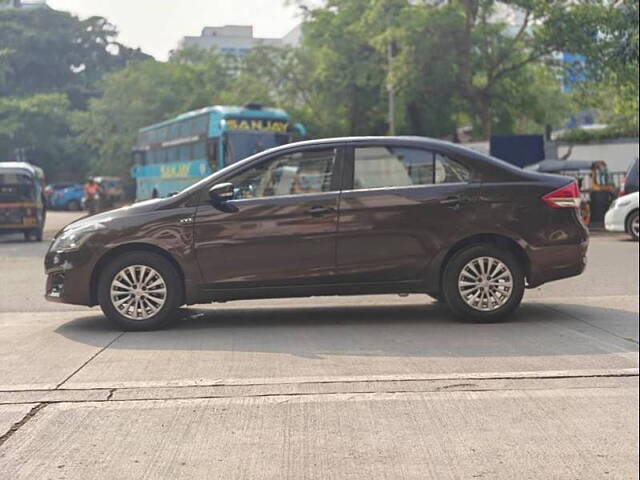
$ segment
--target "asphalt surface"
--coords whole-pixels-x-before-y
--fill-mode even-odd
[[[180,310],[180,320],[169,330],[146,333],[121,333],[108,324],[99,310],[45,303],[42,258],[49,243],[24,243],[19,236],[0,238],[0,472],[0,478],[149,478],[356,478],[638,478],[638,246],[621,235],[593,235],[586,274],[527,291],[522,307],[510,321],[478,325],[455,320],[444,306],[432,302],[426,295],[296,299],[236,302]],[[49,216],[48,237],[74,216],[55,212]]]

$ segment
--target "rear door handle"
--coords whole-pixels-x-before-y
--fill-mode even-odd
[[[317,217],[322,216],[326,214],[334,213],[336,211],[335,208],[331,207],[319,206],[314,206],[309,209],[309,214],[314,217]]]

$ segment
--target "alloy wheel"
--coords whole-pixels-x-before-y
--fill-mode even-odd
[[[485,312],[496,310],[506,304],[513,292],[513,277],[509,268],[499,259],[487,256],[473,258],[462,269],[458,278],[458,289],[461,297],[466,304],[476,310]]]
[[[165,304],[167,297],[167,287],[165,281],[158,271],[149,266],[141,265],[132,265],[124,268],[115,275],[110,286],[110,296],[113,307],[122,315],[131,320],[146,320],[157,314]]]

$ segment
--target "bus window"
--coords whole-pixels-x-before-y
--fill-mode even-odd
[[[178,148],[176,147],[171,147],[166,150],[167,152],[167,161],[170,162],[176,162],[178,157]]]
[[[198,117],[196,120],[196,128],[195,130],[197,134],[204,133],[206,133],[208,121],[208,117],[203,115],[203,116]]]
[[[192,159],[197,160],[201,160],[205,158],[206,157],[205,152],[205,143],[203,142],[199,142],[194,144],[193,143],[192,158]]]
[[[196,134],[197,126],[197,121],[196,117],[191,119],[187,121],[189,122],[185,122],[186,130],[184,133],[184,136],[192,136]]]
[[[179,147],[179,160],[182,161],[186,161],[191,160],[191,145],[187,144]]]

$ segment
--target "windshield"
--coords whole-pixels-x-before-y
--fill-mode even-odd
[[[12,202],[33,201],[35,197],[35,188],[32,180],[29,175],[18,173],[0,173],[0,202],[3,203]]]
[[[289,139],[289,135],[270,132],[230,132],[225,135],[225,165],[229,165],[261,151],[288,143]]]

